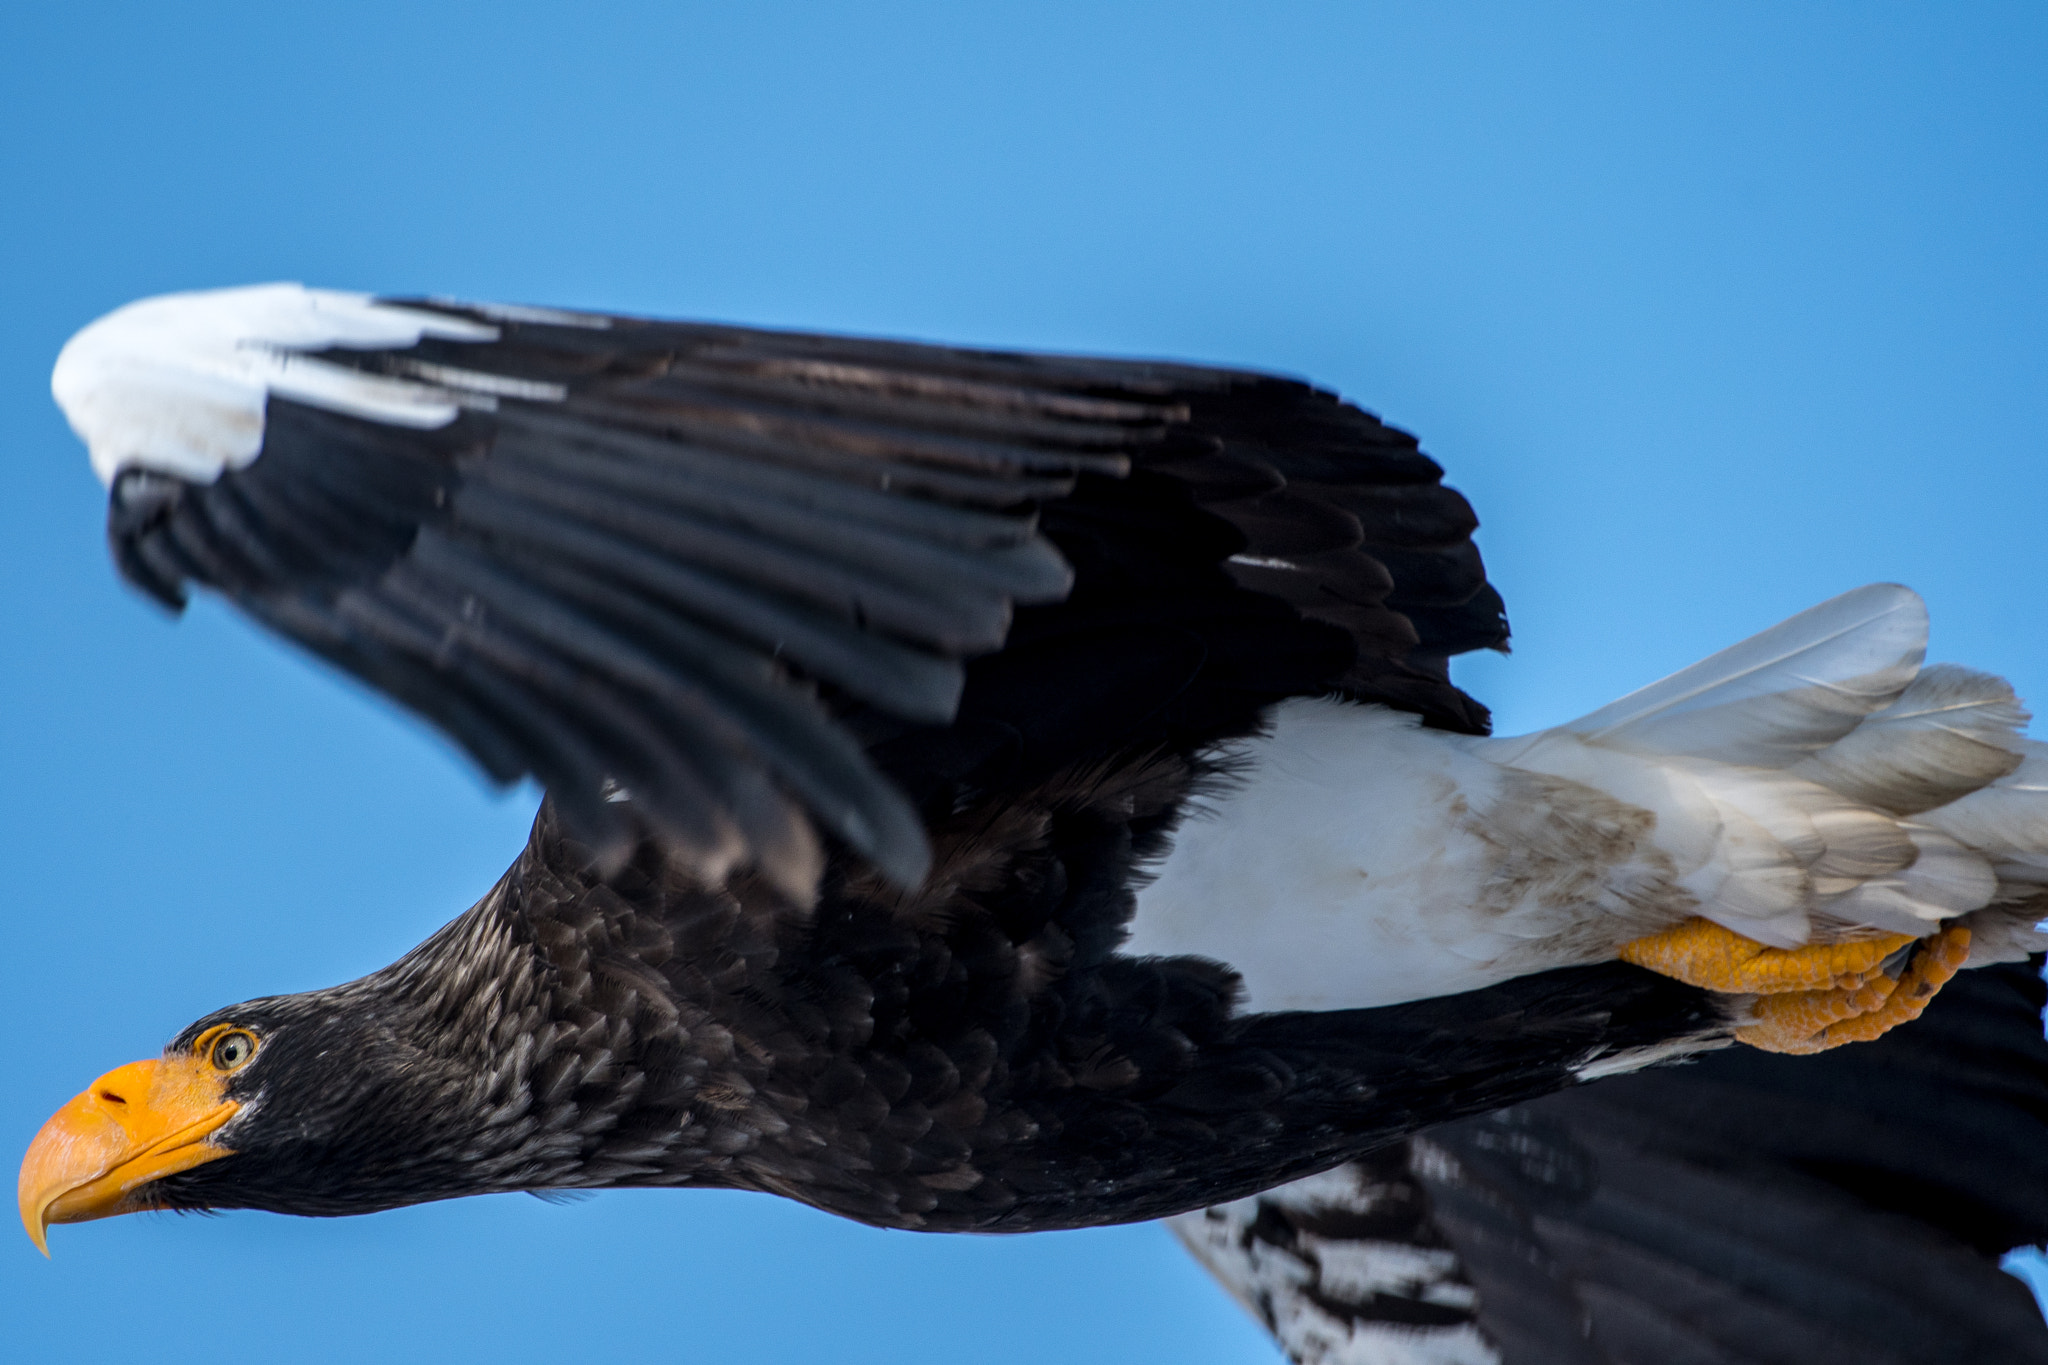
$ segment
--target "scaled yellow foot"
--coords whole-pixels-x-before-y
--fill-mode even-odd
[[[1808,991],[1766,996],[1756,1004],[1756,1024],[1735,1031],[1738,1040],[1769,1051],[1796,1053],[1820,1052],[1847,1043],[1872,1040],[1900,1024],[1917,1019],[1941,988],[1960,970],[1968,958],[1971,935],[1967,927],[1957,923],[1920,942],[1895,983],[1881,974],[1857,991]],[[1854,1004],[1854,1010],[1842,1011],[1843,1004]]]
[[[1754,1023],[1735,1031],[1739,1041],[1770,1051],[1806,1053],[1873,1038],[1916,1017],[1968,958],[1970,930],[1954,924],[1923,940],[1897,933],[1859,941],[1780,949],[1768,947],[1697,916],[1669,929],[1623,945],[1619,958],[1703,989],[1758,996]],[[1884,962],[1909,946],[1913,949],[1887,973]]]

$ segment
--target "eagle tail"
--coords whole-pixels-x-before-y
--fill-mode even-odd
[[[1922,666],[1928,630],[1925,603],[1907,588],[1879,583],[1843,594],[1554,731],[1484,745],[1493,760],[1572,777],[1658,813],[1658,838],[1704,915],[1747,937],[1782,948],[1884,932],[1922,935],[1962,918],[1973,931],[1972,965],[2019,958],[2048,944],[2032,927],[2048,913],[2048,748],[2022,738],[2029,714],[2003,678],[1951,665]]]

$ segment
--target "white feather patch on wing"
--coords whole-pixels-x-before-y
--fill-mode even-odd
[[[500,330],[482,323],[379,302],[371,296],[283,283],[152,297],[119,308],[83,328],[62,349],[51,376],[52,394],[88,450],[95,473],[108,486],[123,468],[137,466],[204,483],[253,462],[262,448],[265,402],[272,393],[322,408],[402,426],[431,429],[451,422],[463,406],[494,402],[487,385],[423,382],[361,373],[302,354],[331,348],[400,349],[416,346],[423,336],[475,343],[496,340]]]
[[[1267,1327],[1299,1365],[1500,1365],[1502,1354],[1473,1321],[1478,1297],[1453,1249],[1367,1233],[1381,1207],[1413,1198],[1414,1176],[1404,1173],[1382,1186],[1360,1166],[1345,1166],[1247,1198],[1166,1220],[1176,1237],[1243,1307]],[[1401,1320],[1404,1304],[1444,1310],[1427,1316],[1444,1320],[1426,1323]],[[1288,1228],[1280,1237],[1268,1235],[1276,1222]]]

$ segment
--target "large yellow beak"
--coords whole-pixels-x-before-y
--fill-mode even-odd
[[[49,1224],[85,1221],[144,1208],[130,1197],[144,1183],[232,1154],[230,1149],[204,1141],[238,1111],[239,1103],[224,1098],[226,1075],[194,1055],[134,1062],[105,1074],[51,1117],[32,1142],[22,1164],[18,1188],[20,1214],[31,1241],[47,1256],[46,1230]]]

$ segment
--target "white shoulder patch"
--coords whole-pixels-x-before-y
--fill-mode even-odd
[[[271,392],[318,407],[403,426],[430,428],[449,424],[465,404],[490,401],[491,385],[465,381],[463,370],[423,377],[421,382],[364,374],[301,354],[331,348],[396,349],[414,346],[425,336],[468,342],[492,342],[500,332],[489,325],[379,302],[373,296],[280,283],[155,297],[123,306],[83,328],[62,349],[51,377],[52,393],[87,450],[99,479],[108,485],[123,468],[139,466],[203,483],[253,462],[262,447],[265,401]]]

